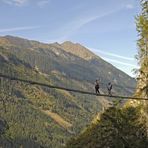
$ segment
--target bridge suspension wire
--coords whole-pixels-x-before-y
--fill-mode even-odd
[[[78,93],[90,95],[99,96],[114,98],[117,98],[131,100],[148,100],[148,98],[141,98],[129,96],[120,96],[112,95],[102,94],[98,94],[91,92],[80,90],[75,89],[71,89],[63,87],[57,86],[52,85],[39,82],[28,80],[23,79],[19,78],[6,75],[0,73],[0,77],[3,78],[11,80],[18,81],[26,83],[33,85],[37,85],[46,87],[54,89],[64,90],[66,91]]]
[[[137,87],[132,87],[128,86],[124,87],[124,86],[112,83],[111,83],[114,87],[123,88],[123,89],[128,88],[132,90],[135,90],[136,88]],[[99,84],[106,85],[107,87],[107,83],[100,82]]]

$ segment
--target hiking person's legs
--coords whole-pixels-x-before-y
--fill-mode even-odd
[[[99,87],[97,91],[98,93],[99,94],[100,94]]]
[[[111,89],[108,89],[108,95],[112,96]]]
[[[95,88],[96,94],[100,94],[99,89],[98,85],[97,87],[96,85]]]
[[[96,95],[98,91],[98,88],[96,86],[95,89]]]

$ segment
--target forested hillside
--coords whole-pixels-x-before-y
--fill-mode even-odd
[[[83,95],[65,91],[57,90],[39,86],[26,84],[22,82],[3,79],[5,78],[0,78],[0,134],[0,146],[5,148],[14,147],[51,147],[55,148],[64,146],[67,141],[70,137],[75,136],[89,124],[98,113],[112,101],[111,99],[95,96]],[[48,84],[70,88],[94,92],[94,82],[96,78],[99,78],[101,82],[101,93],[107,93],[106,84],[111,81],[113,84],[113,94],[118,95],[132,95],[133,91],[136,81],[124,73],[117,69],[94,54],[84,47],[79,44],[75,44],[70,42],[66,42],[62,44],[55,43],[51,44],[45,44],[16,37],[8,36],[0,37],[0,73],[11,76],[13,76],[27,80],[31,80]],[[77,49],[77,53],[73,51]],[[70,53],[68,49],[70,49]]]
[[[67,148],[93,148],[91,147],[98,148],[105,148],[109,147],[114,148],[147,148],[148,141],[147,138],[146,130],[147,130],[145,123],[145,117],[141,115],[141,108],[140,106],[136,107],[129,106],[122,109],[121,109],[117,107],[112,107],[108,109],[102,114],[100,116],[98,120],[94,123],[92,123],[90,127],[78,137],[76,139],[72,139],[68,144]]]

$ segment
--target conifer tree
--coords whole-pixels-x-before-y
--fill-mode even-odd
[[[137,29],[139,37],[137,44],[139,49],[138,56],[137,55],[139,63],[140,66],[138,80],[137,91],[137,95],[148,98],[148,0],[141,0],[141,4],[142,8],[141,13],[137,16],[136,21]]]

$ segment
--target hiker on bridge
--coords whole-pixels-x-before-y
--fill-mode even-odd
[[[99,82],[97,79],[95,82],[95,90],[96,94],[100,94],[99,87],[100,89]]]
[[[112,96],[112,91],[111,93],[112,87],[112,85],[110,81],[107,86],[108,94],[110,96]]]

